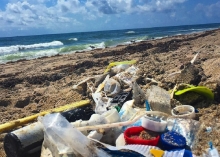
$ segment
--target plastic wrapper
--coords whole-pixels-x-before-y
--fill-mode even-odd
[[[115,80],[111,78],[109,79],[105,82],[104,89],[104,91],[110,96],[114,96],[120,92],[121,91],[121,87],[118,81]]]
[[[116,75],[115,76],[120,80],[131,87],[132,87],[132,81],[135,80],[136,74],[139,69],[134,66],[132,66],[130,67],[123,72],[119,73]]]
[[[195,144],[195,139],[198,131],[200,127],[200,122],[192,119],[173,118],[168,118],[168,125],[167,129],[171,131],[171,130],[179,133],[186,138],[186,142],[188,146],[192,149]]]
[[[103,98],[101,93],[92,93],[93,100],[94,100],[96,104],[95,108],[95,112],[98,114],[101,114],[107,111],[107,108],[111,106],[111,102],[112,98],[104,97]]]

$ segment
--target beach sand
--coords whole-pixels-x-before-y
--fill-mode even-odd
[[[161,83],[161,86],[167,90],[172,89],[175,84],[166,78],[171,73],[176,72],[183,68],[185,64],[191,60],[197,52],[201,52],[195,62],[195,66],[200,69],[201,78],[195,82],[196,84],[205,85],[213,89],[216,95],[214,102],[208,106],[200,105],[196,106],[199,111],[200,121],[202,124],[202,128],[200,131],[197,145],[195,149],[194,153],[199,154],[208,147],[208,142],[213,140],[213,144],[220,152],[220,140],[216,137],[220,137],[220,74],[220,29],[209,31],[194,34],[169,37],[163,39],[144,41],[125,46],[121,45],[113,48],[108,48],[83,52],[74,53],[65,55],[59,55],[51,57],[46,57],[30,60],[23,60],[0,65],[0,123],[2,124],[6,122],[38,113],[42,111],[85,99],[87,98],[86,92],[79,93],[73,90],[71,87],[87,77],[102,74],[109,63],[114,61],[133,60],[138,61],[136,66],[140,68],[139,83],[144,91],[153,83],[146,81],[145,77],[153,78]],[[0,139],[0,157],[4,157],[3,140],[5,134],[1,134]],[[207,127],[212,127],[212,131],[209,133],[204,129]]]

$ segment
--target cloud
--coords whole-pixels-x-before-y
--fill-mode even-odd
[[[211,17],[220,17],[220,1],[217,2],[213,4],[207,5],[205,5],[200,3],[196,5],[198,6],[195,7],[195,11],[204,13],[206,15],[204,16]]]
[[[134,13],[155,12],[173,12],[171,11],[175,10],[176,6],[177,5],[185,2],[186,0],[142,0],[137,1],[137,0],[93,0],[87,0],[86,5],[87,5],[87,9],[91,11],[92,10],[97,10],[101,13],[106,14],[110,14],[129,13]]]
[[[0,11],[0,15],[1,19],[0,23],[1,25],[0,27],[4,27],[6,25],[9,27],[18,27],[23,26],[35,28],[38,27],[45,27],[53,29],[55,27],[61,27],[63,26],[59,24],[61,23],[71,23],[72,25],[76,25],[80,24],[80,22],[70,16],[65,16],[65,13],[74,13],[79,12],[81,8],[78,6],[79,4],[78,0],[71,0],[67,1],[63,0],[58,0],[56,5],[52,6],[53,7],[48,7],[44,4],[42,3],[45,2],[49,0],[39,0],[42,2],[41,3],[37,3],[31,4],[29,2],[25,1],[20,1],[12,3],[8,3],[5,8],[5,11]]]
[[[62,26],[69,26],[68,31],[73,31],[72,28],[86,28],[86,24],[82,26],[82,23],[88,23],[88,21],[96,24],[97,21],[104,20],[102,23],[110,23],[109,21],[115,20],[114,17],[126,15],[126,17],[130,15],[139,15],[151,13],[166,13],[167,16],[175,17],[176,8],[179,4],[183,3],[188,0],[9,0],[9,3],[4,7],[6,8],[1,7],[0,14],[0,26],[1,30],[6,28],[21,29],[44,29],[61,31],[65,32],[67,29]],[[109,19],[105,20],[107,16]],[[114,14],[116,16],[110,16]],[[97,22],[97,26],[99,25]]]

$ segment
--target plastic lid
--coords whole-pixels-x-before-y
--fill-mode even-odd
[[[124,137],[127,144],[136,144],[149,145],[156,146],[158,144],[160,136],[159,135],[153,139],[145,140],[147,139],[135,138],[131,137],[134,136],[139,136],[139,134],[143,131],[154,133],[154,132],[147,130],[146,130],[142,127],[131,127],[127,129],[126,129],[124,133]]]
[[[161,147],[166,150],[179,149],[185,148],[186,144],[186,140],[185,137],[184,137],[180,134],[176,132],[172,131],[168,131],[170,132],[167,132],[161,135],[161,140],[160,138],[161,143]]]

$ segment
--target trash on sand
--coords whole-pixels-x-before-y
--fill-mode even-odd
[[[107,111],[108,107],[112,106],[111,105],[111,103],[110,103],[112,98],[110,98],[106,96],[103,97],[101,93],[92,93],[93,100],[94,100],[96,105],[95,108],[95,112],[99,114],[101,114]]]
[[[200,122],[192,119],[176,118],[168,118],[168,130],[173,131],[174,131],[180,134],[186,138],[187,145],[192,149],[194,145],[195,139],[198,131],[200,127]]]
[[[118,94],[111,100],[111,104],[115,104],[120,107],[121,110],[122,105],[127,101],[132,99],[132,96],[131,91],[127,91],[129,92],[123,92]]]
[[[212,127],[206,127],[206,131],[210,133],[212,131]]]
[[[133,81],[132,86],[132,90],[133,88],[132,93],[132,99],[134,99],[134,104],[139,107],[143,107],[142,108],[146,105],[145,104],[146,97],[144,92],[137,83],[136,81]]]
[[[158,111],[137,111],[139,112],[135,112],[137,113],[127,121],[123,122],[114,123],[108,124],[96,125],[92,126],[78,127],[77,129],[81,131],[94,130],[107,128],[111,128],[125,126],[131,125],[135,123],[137,121],[142,117],[147,114],[154,114],[163,115],[167,117],[170,117],[166,114]]]
[[[125,102],[122,107],[119,113],[121,121],[126,121],[130,119],[130,118],[138,111],[133,108],[134,102],[134,100],[130,100],[126,102]]]
[[[99,157],[105,156],[109,156],[102,150],[97,148],[94,143],[75,128],[60,114],[58,113],[54,113],[56,114],[50,114],[39,118],[39,121],[42,123],[44,131],[44,136],[45,146],[49,148],[54,156],[64,155],[67,154],[80,155],[84,157],[101,156]]]
[[[151,149],[150,151],[153,156],[154,154],[154,157],[193,157],[192,152],[188,151],[190,150],[181,149],[177,150],[165,151],[161,150]]]
[[[156,132],[164,132],[166,128],[167,124],[166,118],[163,116],[147,115],[146,115],[142,117],[142,125],[141,123],[142,127],[144,127],[146,129]]]
[[[36,122],[31,124],[13,131],[7,134],[6,135],[4,139],[4,148],[7,155],[7,157],[23,157],[27,155],[27,153],[30,157],[33,153],[36,153],[40,151],[41,146],[43,142],[44,136],[43,129],[39,122]],[[88,105],[79,106],[73,109],[65,111],[61,113],[69,122],[73,122],[80,119],[84,120],[88,120],[94,112],[91,105],[87,104]]]
[[[150,108],[154,111],[159,111],[164,112],[168,114],[171,114],[171,107],[170,102],[171,98],[169,92],[157,86],[153,85],[147,90],[146,96],[147,94],[147,99],[150,105]]]
[[[116,78],[122,82],[130,87],[132,87],[132,82],[136,79],[136,75],[139,69],[134,66],[132,66],[130,67],[124,71],[115,75]]]
[[[209,149],[208,147],[207,152],[205,155],[203,152],[203,157],[220,157],[220,156],[217,149],[213,146],[212,142],[210,140],[209,145]]]
[[[107,73],[113,66],[122,65],[129,65],[134,64],[137,62],[134,60],[130,60],[132,61],[128,61],[116,62],[111,62],[106,69],[104,73]],[[116,67],[121,70],[122,68],[123,70],[124,66],[119,66],[121,67]]]
[[[61,112],[67,110],[68,110],[79,107],[80,106],[87,105],[91,102],[88,100],[81,100],[83,101],[76,102],[69,104],[67,104],[67,105],[56,108],[41,112],[37,114],[26,117],[19,119],[9,122],[5,123],[0,125],[0,133],[10,130],[22,125],[26,124],[35,120],[38,116],[42,116],[49,113],[57,112]]]
[[[35,123],[26,127],[34,133],[27,134],[23,133],[22,139],[26,140],[20,144],[31,148],[30,141],[35,141],[29,139],[36,139],[34,134],[36,131],[41,133],[41,141],[44,134],[44,141],[42,147],[42,157],[50,155],[54,157],[78,156],[83,157],[98,156],[112,156],[133,157],[137,156],[158,157],[192,157],[192,152],[185,149],[189,148],[193,149],[197,141],[196,137],[200,126],[200,122],[195,120],[195,109],[190,103],[178,103],[177,97],[183,97],[184,93],[193,92],[199,96],[204,95],[210,99],[214,98],[212,91],[205,87],[201,86],[194,86],[186,84],[179,84],[186,86],[182,89],[177,83],[171,94],[167,91],[158,86],[152,85],[147,90],[138,84],[140,81],[137,75],[141,71],[133,65],[136,61],[111,62],[105,72],[105,74],[88,78],[78,83],[74,88],[94,100],[93,105],[93,109],[81,111],[80,109],[76,109],[76,112],[62,113],[63,117],[59,114],[49,114],[43,117],[40,117],[37,123],[40,127],[36,127]],[[212,157],[216,157],[217,150],[211,144],[206,155]],[[6,152],[8,157],[15,157],[13,156],[24,157],[18,153],[10,156],[11,151]],[[188,68],[195,68],[193,64],[197,54],[192,62],[187,64]],[[5,150],[10,150],[11,146],[7,147],[8,143],[5,141]],[[194,75],[195,69],[192,69],[190,74]],[[16,150],[20,150],[20,145],[16,145]],[[145,78],[145,80],[156,81],[153,79]],[[184,69],[180,74],[184,77]],[[207,131],[213,129],[207,127]],[[12,139],[8,137],[8,142]],[[183,104],[189,104],[191,105],[181,105]],[[30,145],[25,145],[27,143]]]
[[[121,87],[118,81],[117,81],[112,78],[111,78],[107,80],[106,81],[104,87],[104,91],[105,91],[107,95],[111,96],[115,96],[117,94],[121,91]]]
[[[194,119],[195,117],[195,108],[193,106],[187,105],[180,105],[182,106],[178,106],[172,109],[171,112],[174,117],[183,118],[189,118]]]
[[[161,135],[160,141],[161,145],[161,147],[165,150],[180,149],[184,149],[186,146],[186,141],[185,137],[184,137],[180,134],[174,131],[170,131],[168,132],[167,132]]]
[[[157,146],[160,137],[158,133],[147,130],[144,128],[140,126],[141,127],[131,127],[125,130],[124,135],[125,140],[127,144],[139,144],[146,145]]]
[[[100,92],[104,87],[107,80],[109,80],[110,76],[108,74],[105,79],[103,81],[98,87],[95,92],[96,93]]]

